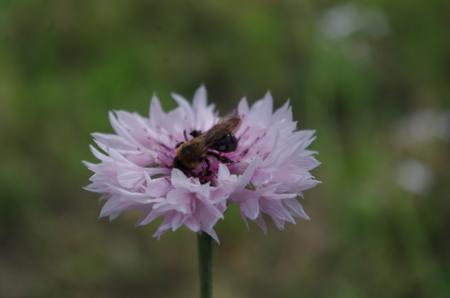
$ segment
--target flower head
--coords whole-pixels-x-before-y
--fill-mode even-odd
[[[154,235],[159,238],[164,232],[184,226],[195,232],[206,232],[218,241],[214,227],[230,204],[238,204],[243,219],[256,222],[263,230],[267,230],[265,218],[271,218],[277,228],[283,229],[286,222],[295,223],[295,217],[309,219],[298,200],[304,191],[319,183],[309,172],[320,164],[313,156],[315,152],[306,149],[314,139],[314,130],[297,130],[296,123],[292,118],[292,111],[288,102],[274,112],[272,98],[269,93],[250,107],[245,98],[240,101],[236,113],[240,120],[240,125],[233,133],[238,145],[232,152],[223,152],[206,148],[194,169],[187,170],[173,165],[180,146],[189,142],[197,135],[208,131],[221,120],[212,105],[207,105],[206,90],[202,85],[195,93],[192,105],[180,95],[171,94],[179,106],[168,113],[164,112],[157,97],[152,97],[149,118],[123,111],[110,112],[109,116],[114,134],[93,133],[97,147],[91,146],[92,153],[101,162],[96,164],[85,162],[86,166],[94,173],[86,189],[103,195],[106,201],[99,217],[115,218],[127,210],[140,210],[142,215],[137,224],[145,225],[160,217],[164,220]]]

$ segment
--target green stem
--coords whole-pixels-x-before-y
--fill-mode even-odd
[[[198,252],[199,264],[200,284],[200,288],[201,298],[212,298],[212,261],[213,243],[212,239],[209,235],[205,233],[200,233],[202,234],[198,234]]]

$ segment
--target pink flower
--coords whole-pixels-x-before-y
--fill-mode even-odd
[[[292,111],[288,102],[273,113],[273,99],[269,93],[250,107],[244,97],[236,110],[242,121],[234,136],[239,140],[236,151],[220,154],[233,161],[229,163],[220,162],[215,158],[209,158],[211,174],[207,179],[187,174],[173,166],[177,145],[186,141],[186,136],[194,130],[206,132],[220,120],[212,105],[207,105],[206,88],[200,87],[195,93],[192,106],[181,95],[172,95],[178,104],[177,108],[167,113],[163,111],[157,96],[152,98],[149,118],[123,111],[111,112],[109,116],[115,134],[94,133],[93,136],[98,149],[91,145],[92,154],[101,162],[97,164],[85,162],[86,166],[94,173],[86,190],[102,194],[106,201],[99,216],[114,219],[126,210],[138,210],[143,213],[137,224],[145,225],[160,217],[164,219],[154,236],[159,238],[164,232],[184,226],[195,232],[206,232],[218,241],[214,227],[230,204],[238,204],[243,219],[254,221],[266,232],[265,218],[270,217],[278,229],[283,229],[286,222],[295,223],[295,217],[309,219],[298,200],[304,191],[319,183],[309,172],[320,164],[313,156],[315,152],[306,149],[314,139],[314,130],[296,130],[296,123],[292,118]]]

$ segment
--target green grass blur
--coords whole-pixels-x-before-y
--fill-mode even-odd
[[[270,89],[278,107],[289,97],[301,128],[316,128],[318,138],[312,146],[322,164],[314,173],[324,184],[306,193],[303,203],[312,220],[298,223],[281,232],[271,228],[267,237],[253,224],[248,232],[233,207],[217,229],[222,242],[215,253],[215,293],[217,298],[277,297],[450,297],[450,141],[450,2],[445,0],[372,0],[348,2],[327,0],[281,1],[90,1],[0,0],[0,297],[198,297],[195,235],[185,229],[164,235],[160,241],[150,238],[157,224],[141,228],[133,227],[138,214],[127,214],[112,223],[97,218],[101,206],[96,195],[83,191],[91,173],[80,164],[82,160],[94,161],[88,149],[91,132],[111,132],[106,112],[113,109],[133,110],[147,115],[150,95],[156,91],[166,109],[175,107],[168,94],[174,90],[189,98],[202,82],[207,86],[210,99],[226,114],[244,94],[253,102]]]

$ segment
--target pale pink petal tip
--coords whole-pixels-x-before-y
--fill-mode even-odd
[[[232,162],[224,162],[208,155],[210,175],[206,174],[207,162],[200,162],[198,167],[192,171],[181,170],[173,167],[178,145],[192,138],[191,131],[205,132],[221,121],[213,105],[208,104],[206,88],[202,85],[194,94],[192,105],[183,97],[175,93],[171,94],[179,107],[165,113],[157,96],[153,95],[151,100],[149,118],[123,111],[109,112],[109,118],[114,132],[110,134],[94,133],[93,137],[96,147],[91,146],[92,153],[99,163],[83,162],[88,169],[94,173],[86,190],[101,194],[105,201],[100,216],[113,220],[127,210],[137,210],[143,213],[135,225],[146,225],[159,218],[164,219],[153,236],[159,239],[167,230],[175,231],[183,226],[196,233],[206,233],[219,243],[219,238],[213,227],[224,217],[224,213],[230,204],[238,204],[244,222],[253,221],[267,234],[266,219],[270,219],[278,229],[283,229],[286,223],[295,223],[295,218],[310,220],[298,199],[305,190],[315,187],[319,182],[309,173],[320,164],[314,157],[316,152],[306,149],[316,139],[314,130],[298,130],[289,101],[274,111],[274,100],[268,91],[261,100],[249,105],[246,98],[241,99],[235,111],[242,121],[234,133],[239,143],[235,151],[226,153],[215,152]]]

